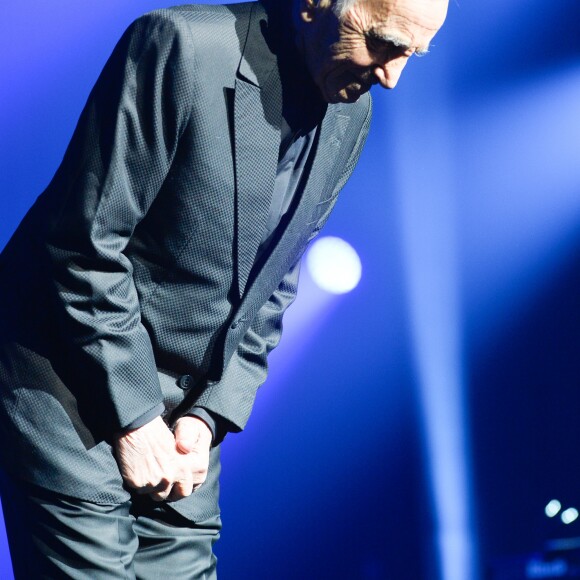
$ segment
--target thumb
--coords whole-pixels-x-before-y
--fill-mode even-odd
[[[176,447],[179,452],[186,454],[194,451],[198,444],[200,436],[199,424],[202,422],[194,417],[189,416],[180,418],[176,423],[174,434],[176,443]]]

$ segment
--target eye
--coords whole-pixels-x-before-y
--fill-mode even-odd
[[[381,37],[371,32],[366,34],[366,41],[367,49],[372,53],[379,56],[382,60],[389,59],[393,59],[402,56],[410,56],[414,51],[406,46],[401,46],[390,40]]]
[[[367,48],[370,52],[379,53],[389,53],[393,51],[396,47],[390,42],[388,42],[374,35],[370,34],[366,36],[366,42]]]

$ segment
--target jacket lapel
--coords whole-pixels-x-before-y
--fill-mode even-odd
[[[252,271],[259,246],[265,231],[277,170],[282,114],[282,89],[276,56],[270,51],[263,34],[268,18],[259,3],[254,6],[235,85],[234,108],[234,132],[237,200],[236,206],[238,291],[241,299],[240,311],[249,310],[267,300],[303,249],[316,224],[316,209],[318,204],[330,196],[342,170],[337,161],[350,117],[347,105],[329,105],[310,156],[311,164],[303,176],[305,184],[301,197],[294,205],[293,213],[274,245],[263,258],[259,267]]]
[[[286,226],[280,235],[275,245],[257,271],[239,309],[244,314],[244,318],[252,318],[259,307],[268,299],[304,248],[316,224],[312,219],[316,212],[317,205],[330,196],[334,187],[338,180],[333,174],[342,170],[337,164],[339,151],[350,117],[344,110],[343,105],[330,105],[320,128],[311,156],[312,162],[307,174],[302,177],[306,182],[301,196]]]
[[[282,109],[282,90],[275,57],[266,44],[262,31],[265,21],[265,14],[258,5],[253,11],[235,86],[234,107],[234,134],[236,179],[237,271],[239,296],[243,295],[259,246],[265,231],[277,169]]]

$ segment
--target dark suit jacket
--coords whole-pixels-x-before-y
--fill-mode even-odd
[[[268,352],[279,342],[282,314],[295,297],[299,260],[307,244],[320,230],[359,156],[370,123],[370,99],[367,95],[352,105],[330,105],[319,130],[303,194],[281,224],[276,242],[256,263],[256,253],[264,231],[277,166],[283,89],[275,56],[268,44],[268,16],[260,3],[225,6],[187,6],[153,12],[137,20],[122,37],[91,94],[64,159],[52,182],[28,213],[0,258],[0,380],[3,394],[0,415],[4,467],[19,478],[56,491],[94,502],[120,502],[127,498],[109,443],[112,434],[164,402],[176,418],[194,405],[206,407],[235,431],[245,427],[257,389],[266,378]],[[174,507],[195,521],[216,513],[220,446],[212,449],[209,480],[192,498],[175,503]],[[180,375],[194,377],[186,391],[178,387]]]

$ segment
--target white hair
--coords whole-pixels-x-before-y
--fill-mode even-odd
[[[333,9],[337,16],[340,18],[344,16],[348,10],[358,2],[358,0],[334,0],[333,5]]]

